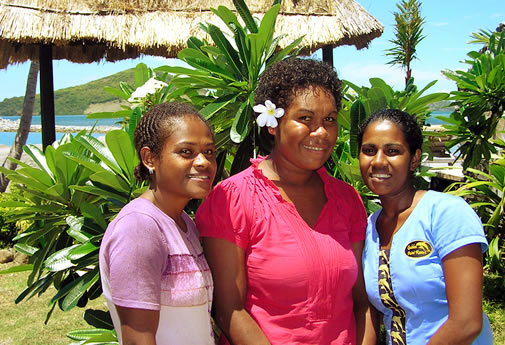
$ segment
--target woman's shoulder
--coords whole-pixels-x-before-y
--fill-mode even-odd
[[[162,211],[157,208],[152,202],[142,197],[139,197],[132,200],[121,209],[116,218],[131,217],[131,216],[145,218],[145,217],[150,218],[158,218],[161,216],[166,215]]]
[[[136,198],[123,207],[113,220],[109,224],[107,228],[107,232],[111,232],[114,229],[123,229],[120,231],[137,231],[136,228],[149,229],[156,229],[160,230],[171,227],[175,224],[171,218],[159,209],[148,200],[143,198]]]
[[[152,216],[152,212],[155,207],[149,200],[139,197],[132,200],[121,209],[117,215],[115,219],[120,219],[125,217],[129,217],[133,215],[136,216],[141,215]]]
[[[432,190],[427,190],[423,197],[424,203],[429,205],[433,207],[436,206],[436,209],[440,210],[443,209],[451,209],[454,211],[462,211],[456,207],[471,208],[467,202],[461,197],[454,195],[446,193],[436,191]]]
[[[253,199],[249,197],[245,197],[248,193],[250,181],[251,169],[249,167],[243,171],[236,174],[220,182],[216,185],[198,208],[196,215],[197,220],[202,218],[204,214],[206,218],[216,213],[217,210],[221,212],[231,207],[237,207],[237,204],[241,204],[245,201]]]

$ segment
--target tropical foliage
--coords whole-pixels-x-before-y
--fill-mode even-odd
[[[431,112],[429,106],[430,104],[447,99],[449,95],[443,92],[427,94],[424,93],[436,83],[436,81],[429,82],[423,89],[417,91],[417,87],[413,86],[411,90],[396,91],[379,78],[370,78],[370,87],[366,86],[359,87],[348,81],[345,82],[353,92],[348,92],[345,97],[343,110],[339,116],[339,124],[350,129],[350,135],[351,155],[356,158],[358,153],[357,140],[357,134],[359,125],[374,112],[385,109],[398,109],[406,112],[416,117],[420,125],[424,125]]]
[[[490,245],[486,259],[487,267],[491,272],[505,274],[505,268],[503,244],[505,236],[505,213],[504,209],[505,181],[505,142],[497,137],[499,121],[505,121],[505,32],[491,32],[483,30],[471,36],[475,39],[470,43],[486,44],[480,51],[471,51],[466,55],[470,58],[464,61],[471,67],[466,71],[444,71],[445,75],[456,82],[459,90],[451,93],[452,104],[456,106],[456,110],[447,118],[442,118],[449,123],[443,126],[447,128],[446,133],[452,136],[449,147],[456,146],[459,156],[463,158],[463,166],[466,178],[465,182],[452,184],[448,189],[451,193],[465,197],[478,213],[484,225]],[[501,148],[501,156],[497,151]]]
[[[465,182],[452,184],[449,189],[451,194],[459,195],[467,199],[483,221],[487,236],[490,242],[487,258],[487,266],[490,271],[497,272],[501,274],[505,274],[505,253],[502,245],[505,234],[505,151],[500,158],[490,163],[489,168],[489,173],[484,172],[471,168],[466,171],[474,176],[467,175]]]
[[[487,37],[487,48],[480,51],[471,51],[467,54],[468,58],[464,62],[470,66],[467,71],[459,70],[455,71],[447,70],[442,72],[445,76],[455,81],[459,91],[451,92],[451,99],[457,108],[449,117],[443,119],[449,123],[443,127],[447,128],[446,133],[454,138],[449,142],[449,147],[457,146],[457,154],[464,159],[463,168],[476,167],[483,162],[489,161],[493,154],[497,153],[497,147],[505,148],[505,142],[495,138],[498,122],[504,118],[505,104],[505,32],[488,33],[484,31],[479,34],[474,34],[476,41],[481,42]]]

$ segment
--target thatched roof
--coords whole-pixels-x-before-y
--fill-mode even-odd
[[[191,36],[204,37],[204,32],[197,25],[201,22],[210,22],[222,26],[219,18],[210,11],[210,7],[217,8],[220,4],[234,10],[232,0],[66,0],[0,0],[0,68],[5,68],[8,64],[23,62],[29,59],[38,60],[38,45],[42,43],[53,45],[53,59],[65,59],[75,62],[91,62],[103,59],[110,61],[137,57],[142,54],[170,57],[175,57],[178,51],[185,47],[187,39]],[[353,45],[360,49],[367,46],[370,41],[382,34],[383,26],[357,3],[353,0],[283,0],[276,27],[276,34],[287,34],[279,46],[284,47],[302,34],[306,35],[303,43],[306,53],[310,53],[324,46]],[[245,0],[254,16],[261,17],[273,1]]]

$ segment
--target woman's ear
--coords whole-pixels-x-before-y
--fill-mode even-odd
[[[153,169],[155,168],[154,163],[154,155],[150,148],[146,146],[145,146],[140,149],[140,155],[142,163],[147,169]]]
[[[271,127],[268,127],[268,133],[271,135],[275,136],[276,132],[276,129]]]
[[[421,153],[422,153],[420,149],[417,149],[414,155],[412,156],[410,164],[410,171],[412,171],[412,172],[416,170],[420,163],[421,157]]]

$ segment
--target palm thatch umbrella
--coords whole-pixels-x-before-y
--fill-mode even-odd
[[[112,61],[137,57],[144,54],[174,58],[180,50],[186,47],[188,37],[208,38],[198,24],[202,22],[209,22],[221,26],[220,21],[209,8],[216,8],[221,5],[234,9],[233,0],[70,0],[0,0],[0,70],[11,64],[33,60],[41,62],[41,97],[43,136],[44,142],[44,125],[51,126],[50,122],[44,124],[44,117],[52,117],[52,125],[54,133],[54,108],[52,90],[52,59],[66,59],[73,62],[86,63],[103,60]],[[332,48],[341,45],[354,45],[359,49],[367,46],[371,40],[382,34],[383,26],[354,0],[283,0],[276,26],[276,34],[286,34],[279,44],[282,48],[304,33],[304,54],[309,54],[322,47]],[[251,12],[260,17],[270,6],[272,1],[251,0],[246,2]],[[52,108],[52,114],[45,115],[51,110],[45,108]]]

